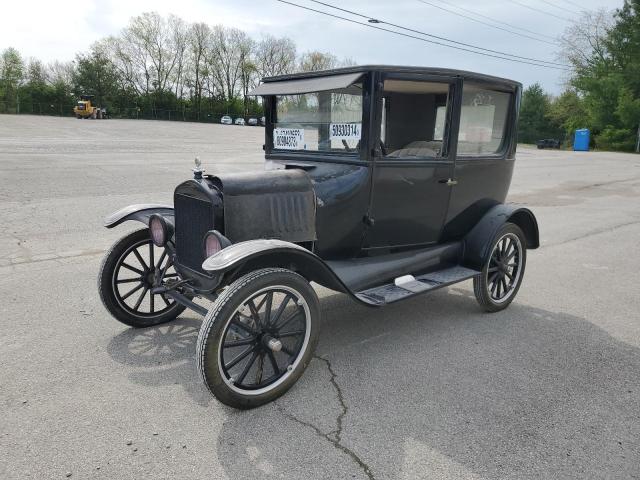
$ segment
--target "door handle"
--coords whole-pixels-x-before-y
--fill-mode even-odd
[[[446,179],[443,179],[439,180],[439,183],[445,184],[448,186],[453,186],[458,184],[458,181],[454,179],[450,178]]]

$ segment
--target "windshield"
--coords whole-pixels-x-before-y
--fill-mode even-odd
[[[276,95],[276,119],[273,132],[273,148],[279,150],[312,151],[348,153],[354,153],[359,151],[362,125],[362,83],[357,83],[345,89],[294,95]]]

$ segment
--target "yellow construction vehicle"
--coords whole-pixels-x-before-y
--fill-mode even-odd
[[[93,95],[81,95],[79,100],[73,110],[76,118],[80,119],[87,118],[98,119],[102,119],[107,118],[106,109],[97,107],[93,104],[95,96]]]

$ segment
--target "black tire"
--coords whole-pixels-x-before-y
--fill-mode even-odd
[[[129,326],[139,328],[152,326],[168,322],[175,318],[187,308],[168,297],[157,294],[150,294],[148,281],[131,279],[119,280],[121,268],[130,255],[136,253],[132,250],[137,244],[141,247],[162,250],[152,245],[148,229],[144,228],[130,233],[118,240],[111,248],[103,260],[98,278],[98,290],[103,304],[109,313],[117,320]],[[142,305],[132,307],[127,301],[127,295],[134,297],[130,292],[120,293],[119,281],[123,284],[132,285],[132,289],[144,290],[140,294],[144,296],[149,292],[149,312],[142,311]],[[156,299],[166,306],[154,313]],[[141,262],[137,263],[134,269],[146,272],[141,266]],[[163,261],[163,254],[158,257],[154,254],[154,259],[159,258],[159,266]],[[177,273],[171,273],[170,275],[177,278]],[[141,280],[144,275],[140,275]]]
[[[482,273],[473,279],[474,293],[479,304],[486,312],[496,312],[507,308],[516,296],[523,280],[526,264],[526,239],[521,229],[513,223],[505,223],[492,240],[488,255],[483,266]]]
[[[196,356],[198,369],[209,391],[220,401],[229,406],[240,409],[254,408],[274,400],[289,390],[302,374],[311,360],[319,337],[320,313],[318,297],[306,279],[291,271],[283,269],[269,268],[251,272],[232,283],[218,298],[205,318],[198,335]],[[267,347],[273,340],[280,342],[281,350]],[[272,308],[282,295],[284,307]],[[257,306],[253,300],[262,299]],[[264,304],[265,313],[261,313]],[[236,360],[244,355],[241,361]]]

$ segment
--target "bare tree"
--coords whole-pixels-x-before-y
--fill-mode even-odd
[[[123,32],[123,37],[129,46],[124,48],[132,62],[144,71],[146,94],[153,90],[161,92],[166,90],[179,57],[172,44],[173,39],[166,20],[155,12],[148,12],[132,18],[129,25]]]
[[[279,38],[269,35],[264,37],[257,43],[255,51],[255,64],[260,78],[285,74],[293,72],[296,67],[296,58],[297,56],[295,43],[290,39],[285,37]]]
[[[609,29],[613,26],[614,22],[612,13],[604,9],[583,12],[579,20],[568,27],[560,38],[561,49],[558,53],[558,58],[574,67],[575,70],[586,71],[594,67],[596,62],[605,61],[608,55],[605,40]]]
[[[299,71],[306,72],[317,71],[335,68],[338,64],[338,58],[332,54],[316,51],[310,51],[302,54],[299,61]]]
[[[149,68],[149,62],[145,53],[135,44],[128,41],[128,32],[124,30],[121,37],[110,36],[98,42],[98,47],[102,49],[114,65],[122,82],[126,88],[133,90],[137,95],[150,93],[151,79],[151,74]]]
[[[243,99],[244,111],[245,118],[248,114],[248,92],[259,80],[257,76],[257,68],[253,58],[255,43],[247,37],[242,45],[240,45],[240,61],[241,83]]]
[[[190,26],[188,41],[188,49],[190,72],[191,77],[189,81],[193,89],[193,100],[194,98],[198,118],[200,117],[202,96],[204,85],[204,81],[207,71],[206,65],[207,49],[211,42],[211,37],[212,33],[210,27],[204,23],[195,23]]]
[[[175,68],[173,77],[174,87],[174,91],[177,98],[182,98],[184,93],[185,78],[185,71],[188,60],[188,56],[187,51],[189,43],[190,31],[188,25],[180,18],[174,15],[170,15],[168,23],[171,37],[171,53],[175,58]]]
[[[252,49],[253,41],[248,37],[246,33],[238,29],[218,25],[213,28],[212,40],[209,55],[209,64],[212,77],[222,97],[226,100],[230,100],[236,97],[241,80],[243,63],[247,57],[247,53]]]
[[[73,62],[65,62],[56,61],[49,63],[46,67],[46,77],[48,82],[52,85],[63,85],[70,89],[73,82],[74,69],[75,69]]]
[[[349,57],[348,57],[339,61],[337,65],[339,67],[347,67],[356,66],[357,62],[353,59]]]

